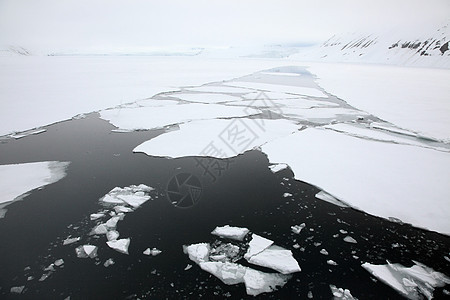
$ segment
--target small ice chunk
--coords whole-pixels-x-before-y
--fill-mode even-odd
[[[117,240],[119,236],[120,235],[118,231],[114,230],[111,230],[106,233],[107,240],[110,241]]]
[[[339,229],[340,233],[345,234],[349,233],[345,230],[341,229],[340,231]]]
[[[116,213],[126,213],[133,212],[133,210],[132,209],[125,206],[122,206],[118,205],[120,206],[115,206],[114,209]]]
[[[116,227],[118,222],[120,219],[120,217],[116,216],[115,217],[111,217],[105,224],[108,228],[114,228]]]
[[[150,199],[150,196],[147,196],[141,192],[137,192],[136,194],[120,194],[116,197],[122,200],[129,205],[135,208],[137,208]],[[138,193],[142,193],[144,195],[142,195]]]
[[[114,261],[112,258],[109,258],[109,259],[105,261],[103,265],[105,266],[103,267],[108,267],[116,263]]]
[[[183,246],[183,253],[188,254],[190,259],[198,264],[202,262],[208,261],[208,258],[210,250],[210,244],[206,243],[197,243],[199,244],[194,244],[187,246]]]
[[[97,255],[97,251],[98,247],[91,245],[84,245],[77,247],[75,250],[78,258],[95,258]]]
[[[296,234],[299,234],[300,233],[302,229],[306,227],[306,224],[305,223],[301,223],[303,224],[291,226],[291,230]]]
[[[90,215],[90,220],[96,220],[105,216],[105,214],[103,213],[94,213]]]
[[[262,293],[266,293],[274,291],[279,287],[283,287],[288,280],[290,279],[290,275],[285,275],[273,273],[266,273],[249,268],[248,267],[243,277],[246,289],[247,294],[254,296],[258,295]]]
[[[142,253],[145,255],[149,255],[153,256],[160,255],[158,254],[162,253],[162,251],[156,248],[151,248],[153,249],[148,248]]]
[[[10,293],[15,294],[22,294],[23,290],[24,292],[25,286],[14,286],[16,287],[11,287],[10,292]]]
[[[220,279],[224,283],[228,285],[238,284],[244,282],[244,276],[246,272],[246,268],[239,264],[227,262],[202,262],[198,265],[204,270],[210,273]]]
[[[325,249],[321,249],[320,253],[324,255],[329,255],[328,251]]]
[[[274,243],[270,240],[260,236],[256,234],[252,234],[252,239],[249,243],[249,247],[245,255],[244,256],[247,260],[251,257],[261,252],[266,249]]]
[[[345,242],[352,243],[357,243],[357,241],[353,238],[351,236],[347,236],[343,239]]]
[[[283,163],[278,163],[280,164],[274,164],[269,166],[269,170],[270,169],[272,173],[276,173],[280,171],[288,168],[288,165]]]
[[[80,237],[77,237],[73,238],[67,238],[63,241],[63,245],[68,245],[79,241],[80,239]]]
[[[319,199],[330,203],[341,207],[349,207],[349,206],[340,200],[339,200],[333,196],[323,191],[321,191],[314,196]]]
[[[339,299],[348,300],[352,300],[356,299],[351,295],[350,290],[341,288],[338,288],[334,285],[329,285],[332,293],[335,300]]]
[[[261,252],[260,253],[249,258],[248,261],[253,264],[261,266],[270,268],[279,272],[283,274],[288,274],[301,271],[301,269],[297,262],[293,256],[291,251],[277,246],[270,246],[270,247]]]
[[[54,264],[55,266],[59,267],[63,265],[64,264],[64,260],[63,259],[59,259],[55,261]]]
[[[114,240],[106,242],[109,247],[119,252],[124,254],[128,254],[128,248],[130,244],[130,238],[128,238],[124,239]]]
[[[186,271],[192,268],[192,265],[191,264],[187,264],[187,266],[183,269]]]
[[[290,193],[287,193],[287,192],[283,194],[283,197],[287,198],[285,197],[290,197],[294,196]]]
[[[330,265],[334,265],[334,266],[338,265],[335,261],[331,260],[327,260],[327,264]]]
[[[226,226],[219,227],[219,226],[214,229],[211,233],[211,234],[219,236],[225,238],[233,239],[234,240],[243,241],[244,237],[248,234],[249,230],[249,229],[245,228],[229,226],[230,225],[224,225]]]
[[[124,201],[116,197],[109,194],[106,194],[105,196],[100,199],[100,201],[105,203],[112,204],[124,204]]]
[[[91,234],[96,234],[98,235],[107,234],[108,230],[108,227],[104,224],[100,224],[98,225],[92,230]]]

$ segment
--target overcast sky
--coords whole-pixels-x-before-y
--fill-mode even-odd
[[[49,0],[0,0],[0,44],[31,46],[45,48],[84,47],[114,47],[219,46],[282,43],[311,43],[323,41],[335,33],[363,31],[381,31],[394,28],[411,32],[445,22],[450,17],[450,0],[270,0],[184,0]]]

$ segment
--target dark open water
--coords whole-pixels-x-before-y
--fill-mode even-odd
[[[0,164],[55,160],[71,162],[65,178],[9,206],[6,217],[0,220],[0,298],[5,299],[88,299],[122,299],[126,298],[173,299],[254,298],[246,295],[244,285],[226,286],[218,279],[201,270],[183,254],[182,245],[214,240],[210,233],[215,227],[227,224],[244,227],[273,240],[276,244],[292,250],[302,269],[280,291],[261,295],[255,298],[290,299],[305,299],[310,290],[316,299],[331,299],[330,284],[349,289],[358,299],[402,299],[394,290],[375,280],[361,266],[362,262],[384,264],[386,260],[411,265],[413,259],[444,273],[450,274],[450,263],[443,258],[450,250],[450,237],[370,216],[349,208],[340,208],[314,198],[319,189],[295,180],[288,169],[275,174],[269,172],[267,156],[257,151],[250,151],[233,159],[227,170],[214,180],[199,168],[194,158],[170,159],[150,157],[140,153],[132,153],[132,149],[142,142],[161,134],[162,130],[127,133],[111,133],[112,126],[93,114],[84,119],[67,121],[46,127],[47,132],[0,144]],[[153,198],[118,224],[121,237],[131,237],[130,255],[121,254],[107,247],[104,236],[97,238],[87,235],[94,223],[89,220],[89,215],[100,210],[98,199],[117,186],[123,187],[141,183],[154,187]],[[184,171],[195,175],[201,180],[203,191],[199,204],[187,209],[173,207],[166,197],[166,185],[173,176]],[[90,243],[99,246],[98,259],[81,259],[76,257],[74,249],[78,244],[63,246],[61,241],[70,235],[82,237],[82,244]],[[46,267],[60,257],[66,262],[44,281],[38,281]],[[158,257],[148,257],[141,254],[148,247],[155,247],[164,251]],[[350,244],[341,240],[346,236],[338,232],[342,229],[357,240],[358,244]],[[291,232],[290,226],[305,223],[307,227],[298,235]],[[24,285],[25,289],[22,295],[12,295],[9,288]],[[102,265],[109,258],[114,258],[115,264],[107,268]],[[441,288],[435,292],[435,298],[444,298]],[[328,257],[318,253],[323,247],[329,252]],[[332,267],[325,262],[331,259],[339,264]],[[295,242],[305,249],[293,249]],[[285,192],[292,193],[293,197],[282,197]],[[195,266],[185,272],[188,263]],[[33,280],[27,281],[27,276],[34,276]]]

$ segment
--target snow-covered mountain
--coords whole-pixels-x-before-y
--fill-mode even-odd
[[[449,48],[450,32],[450,27],[448,24],[435,30],[419,33],[415,32],[411,32],[407,34],[397,34],[394,32],[387,32],[380,34],[360,34],[356,33],[341,35],[334,35],[319,46],[312,48],[290,57],[306,60],[340,62],[353,62],[376,63],[412,66],[424,66],[431,67],[450,68],[450,52]]]

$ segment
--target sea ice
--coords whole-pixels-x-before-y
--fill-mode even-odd
[[[109,247],[121,253],[125,254],[129,254],[128,252],[128,248],[130,244],[130,238],[128,238],[124,239],[114,240],[106,242]]]
[[[253,256],[263,251],[273,244],[273,241],[270,240],[260,236],[256,234],[252,234],[252,238],[250,242],[249,243],[249,247],[245,255],[244,254],[244,258],[249,259]]]
[[[229,158],[245,152],[259,147],[263,144],[283,136],[289,135],[298,130],[299,126],[293,122],[286,120],[272,120],[240,118],[241,119],[219,120],[211,120],[195,121],[180,125],[180,129],[176,131],[172,131],[158,136],[137,146],[133,151],[146,153],[147,155],[174,158],[190,156],[204,156],[220,158]]]
[[[214,229],[211,233],[211,234],[219,236],[225,238],[233,239],[239,241],[243,241],[244,237],[249,233],[249,229],[245,228],[229,226],[230,225],[227,225],[223,226],[219,226]]]
[[[268,293],[274,291],[279,287],[283,287],[290,278],[290,276],[281,274],[271,273],[266,273],[249,268],[245,271],[244,280],[247,294],[254,296],[258,295],[262,293]]]
[[[270,268],[279,272],[283,274],[289,274],[301,271],[301,269],[298,263],[292,255],[291,251],[278,246],[271,246],[257,254],[252,256],[247,260],[251,263],[257,265]]]
[[[98,225],[93,229],[91,234],[101,235],[103,234],[107,234],[108,230],[108,227],[104,224],[100,224]]]
[[[292,232],[296,234],[300,234],[301,230],[306,227],[306,224],[305,223],[301,223],[303,224],[291,226],[291,228]]]
[[[25,286],[14,286],[16,287],[11,287],[10,289],[10,293],[15,294],[22,294],[23,290],[24,292]]]
[[[251,90],[244,88],[240,88],[227,86],[221,85],[203,85],[205,86],[195,87],[190,88],[187,90],[198,92],[219,93],[225,93],[225,94],[229,93],[231,94],[236,93],[240,94],[241,93],[247,93],[251,91]]]
[[[176,94],[171,94],[169,95],[180,99],[183,100],[191,102],[210,103],[220,103],[234,101],[238,101],[242,99],[240,97],[232,96],[226,94],[210,93],[174,93]]]
[[[347,300],[352,300],[356,299],[351,294],[350,290],[341,288],[338,288],[334,285],[330,285],[330,288],[333,295],[333,299],[336,300],[340,299]]]
[[[281,85],[265,83],[255,82],[241,82],[234,81],[226,84],[233,86],[253,89],[266,91],[273,92],[280,92],[290,94],[302,95],[314,97],[320,97],[327,98],[328,96],[319,90],[315,88],[305,87],[286,85]]]
[[[348,207],[348,205],[337,199],[331,195],[323,191],[321,191],[314,196],[319,199],[333,204],[342,207]]]
[[[208,258],[210,250],[210,245],[207,243],[201,243],[197,244],[193,244],[188,246],[183,246],[183,250],[185,254],[188,254],[190,259],[198,264],[202,262],[209,261],[209,258]]]
[[[385,265],[376,265],[368,263],[365,263],[361,266],[383,282],[396,290],[404,296],[410,299],[420,299],[424,296],[429,299],[433,299],[433,292],[436,287],[441,287],[450,284],[450,278],[444,274],[436,271],[418,262],[413,261],[415,264],[411,267],[405,267],[400,264],[393,264],[389,263]]]
[[[357,241],[353,238],[351,236],[347,236],[343,239],[345,242],[352,243],[357,243]]]
[[[276,173],[280,171],[288,168],[288,165],[286,164],[281,163],[279,164],[273,164],[269,166],[269,169],[273,172],[271,173]]]
[[[160,254],[161,252],[162,254],[162,251],[156,248],[151,248],[153,249],[148,248],[142,252],[144,253],[142,254],[147,255],[156,256]]]
[[[117,224],[120,219],[120,217],[119,216],[116,216],[112,217],[105,223],[106,227],[111,228],[116,228]]]
[[[324,190],[353,207],[374,215],[386,218],[395,217],[416,226],[433,230],[450,235],[450,208],[447,197],[448,191],[445,180],[450,178],[450,157],[448,153],[420,147],[380,142],[353,137],[326,129],[309,128],[278,139],[262,146],[262,151],[267,154],[271,163],[287,163],[294,173],[296,179],[312,184]],[[322,175],[326,170],[327,176]]]
[[[77,237],[73,238],[67,238],[63,241],[63,245],[68,245],[79,241],[80,239],[80,237]]]
[[[118,231],[114,230],[111,230],[106,233],[107,240],[110,241],[117,240],[119,236],[120,235]]]
[[[334,265],[334,266],[338,265],[335,261],[331,260],[327,260],[327,264],[330,265]]]
[[[105,216],[105,214],[103,213],[93,213],[95,214],[91,214],[90,217],[91,220],[96,220]]]
[[[224,283],[228,285],[232,285],[244,282],[244,276],[247,270],[247,268],[239,264],[227,262],[213,262],[210,261],[206,262],[202,262],[199,264],[202,269],[212,274],[218,278]]]
[[[116,263],[114,261],[112,258],[109,258],[109,259],[105,261],[103,265],[105,266],[103,267],[108,267]]]
[[[82,245],[78,247],[75,250],[76,253],[78,258],[95,258],[97,255],[97,251],[98,247],[93,245]]]

